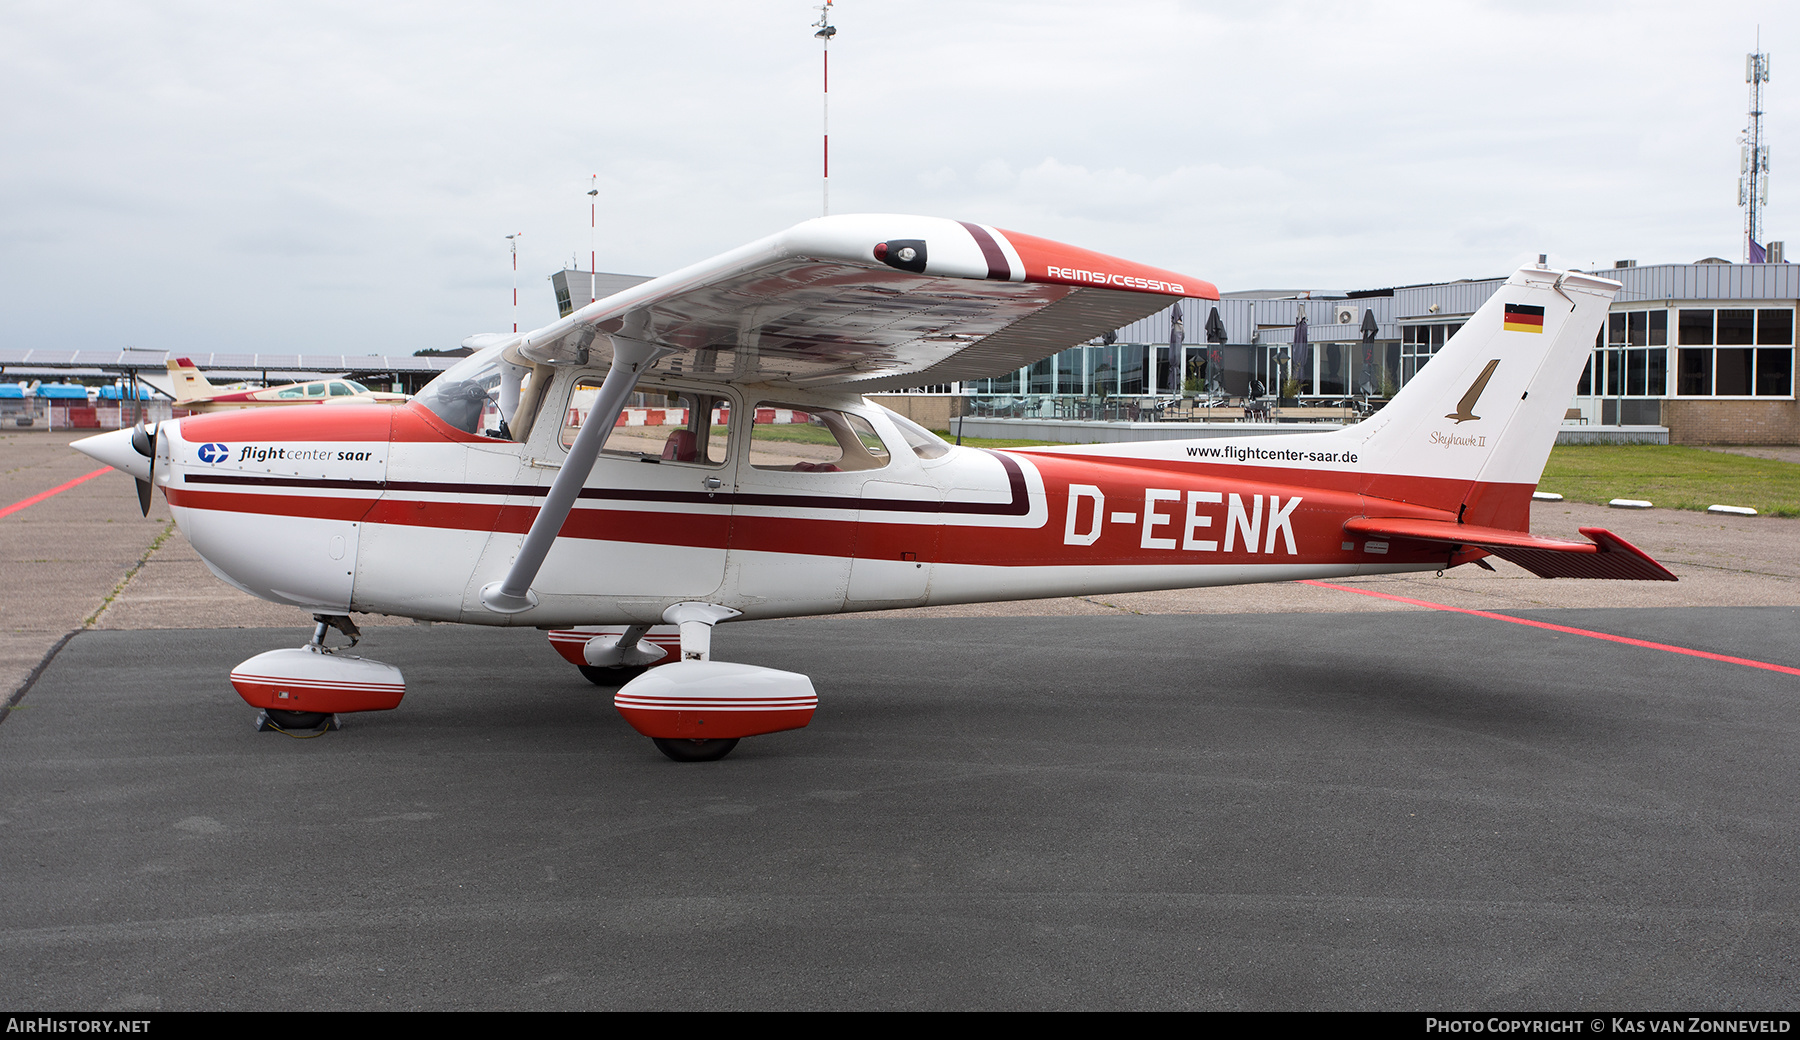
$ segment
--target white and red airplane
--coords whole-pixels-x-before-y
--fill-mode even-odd
[[[218,576],[250,594],[315,612],[312,645],[258,655],[231,673],[238,692],[280,726],[317,726],[343,712],[396,707],[405,688],[397,669],[326,648],[328,627],[356,636],[351,611],[469,624],[539,627],[594,680],[620,684],[614,703],[631,724],[676,760],[717,759],[744,737],[806,725],[817,702],[810,680],[794,673],[710,659],[711,628],[724,621],[944,604],[1435,570],[1502,556],[1542,576],[1674,580],[1665,568],[1607,531],[1583,528],[1587,542],[1531,535],[1529,503],[1575,383],[1618,284],[1583,273],[1520,269],[1381,412],[1341,431],[997,451],[957,447],[862,396],[867,392],[1010,371],[1188,298],[1217,299],[1211,283],[983,225],[905,215],[825,217],[596,302],[543,329],[495,342],[446,372],[406,405],[222,412],[84,439],[79,449],[162,489],[184,534]],[[655,421],[627,420],[624,406],[633,391],[662,397]]]
[[[406,394],[372,390],[359,382],[343,377],[335,377],[264,387],[237,385],[222,387],[212,384],[188,357],[170,358],[166,364],[177,407],[194,411],[204,411],[312,404],[380,403],[393,404],[409,400]]]

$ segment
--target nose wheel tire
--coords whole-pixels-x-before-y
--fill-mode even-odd
[[[681,739],[652,738],[655,745],[666,757],[678,762],[705,762],[719,760],[731,752],[738,743],[738,738],[722,739]]]
[[[641,675],[648,669],[648,665],[634,666],[605,667],[586,665],[576,665],[582,675],[592,683],[599,686],[610,687],[622,686]]]
[[[266,714],[271,722],[283,729],[302,731],[317,729],[327,721],[330,715],[322,713],[267,709]]]

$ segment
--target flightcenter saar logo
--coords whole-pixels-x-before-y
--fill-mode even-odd
[[[221,443],[208,443],[200,446],[198,450],[198,456],[201,461],[210,464],[215,464],[226,460],[229,456],[230,452],[227,446]]]

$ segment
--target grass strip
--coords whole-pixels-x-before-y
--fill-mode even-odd
[[[1702,511],[1714,504],[1749,506],[1768,516],[1800,516],[1800,465],[1684,446],[1619,444],[1615,445],[1565,445],[1554,447],[1538,487],[1543,491],[1559,493],[1574,501],[1604,505],[1613,498],[1647,499],[1658,507]]]
[[[82,629],[91,628],[126,586],[173,533],[175,529],[175,523],[172,519],[166,522],[164,529],[160,532],[137,562],[129,569],[121,580],[106,596],[95,612],[84,620]]]

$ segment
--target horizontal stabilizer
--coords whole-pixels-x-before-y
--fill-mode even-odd
[[[1676,576],[1633,545],[1601,528],[1579,528],[1592,541],[1580,542],[1540,537],[1524,532],[1429,519],[1360,517],[1348,520],[1343,528],[1352,535],[1382,537],[1480,549],[1543,577],[1676,581]]]

